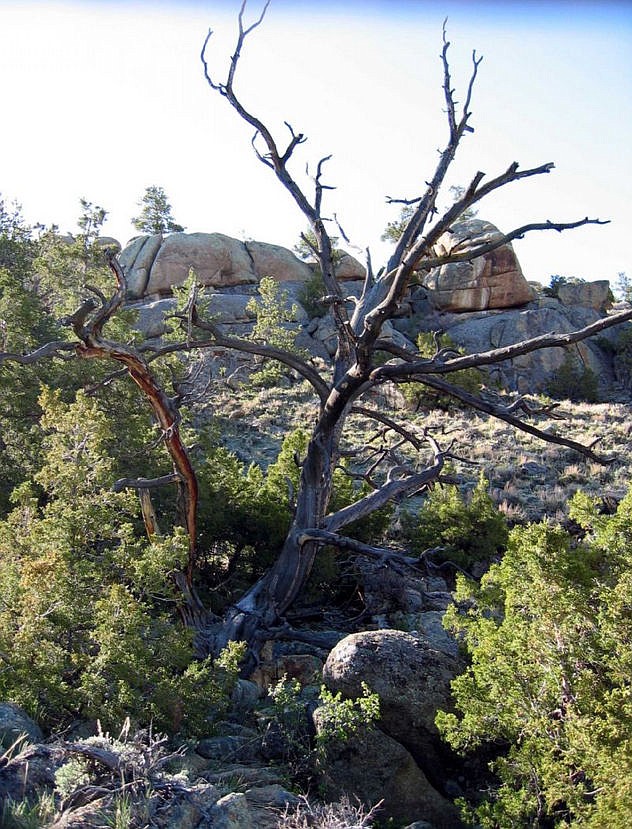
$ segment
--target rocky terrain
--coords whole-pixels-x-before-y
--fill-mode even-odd
[[[216,233],[176,233],[165,236],[142,236],[132,240],[119,256],[129,284],[129,305],[139,312],[139,328],[147,338],[161,337],[165,330],[165,319],[175,307],[171,289],[184,283],[192,269],[198,282],[210,293],[208,310],[231,334],[244,335],[252,331],[254,312],[248,306],[262,277],[267,276],[282,284],[292,302],[299,304],[297,319],[297,345],[316,357],[329,358],[335,347],[334,327],[328,316],[312,317],[300,306],[306,287],[315,277],[314,267],[283,247],[260,242],[244,242]],[[557,297],[543,295],[541,286],[528,283],[511,245],[505,245],[469,263],[452,263],[422,276],[393,323],[385,326],[385,335],[402,347],[412,347],[420,332],[441,331],[468,353],[484,351],[550,332],[566,333],[596,321],[608,311],[610,291],[608,281],[560,285]],[[616,391],[617,378],[611,355],[592,339],[564,349],[544,349],[496,366],[490,372],[490,383],[523,393],[541,391],[569,357],[596,374],[604,397]],[[440,239],[439,247],[466,245],[469,237],[492,237],[499,232],[494,226],[477,218],[458,224]],[[340,257],[336,273],[350,296],[360,296],[365,267],[346,253]],[[604,338],[614,343],[619,333],[615,330],[605,333]]]
[[[289,829],[316,826],[340,829],[381,824],[411,829],[448,829],[462,825],[453,802],[475,781],[480,786],[486,771],[466,765],[442,743],[434,722],[437,709],[450,709],[450,682],[465,666],[457,641],[442,627],[442,617],[451,600],[454,571],[432,563],[431,558],[406,569],[377,558],[358,565],[363,609],[312,613],[304,607],[294,622],[310,635],[280,635],[265,642],[255,672],[234,684],[229,712],[205,734],[172,743],[149,731],[136,734],[126,722],[117,736],[102,733],[98,722],[78,722],[64,734],[43,735],[38,725],[13,703],[0,703],[0,794],[7,826],[46,826],[55,829],[152,826],[161,829]],[[243,242],[218,234],[169,234],[134,239],[119,256],[129,284],[128,306],[138,312],[137,326],[147,340],[161,341],[177,301],[172,291],[186,281],[192,269],[206,292],[207,309],[228,333],[249,336],[256,321],[251,302],[264,275],[274,278],[299,307],[291,326],[298,347],[325,363],[332,354],[335,333],[327,317],[312,314],[304,289],[318,279],[313,266],[282,247],[258,242]],[[609,283],[562,284],[554,297],[526,281],[510,244],[470,264],[454,264],[422,276],[386,334],[402,348],[412,348],[420,333],[441,331],[467,352],[482,351],[552,331],[567,332],[600,319],[609,309]],[[600,467],[469,414],[453,413],[450,432],[464,455],[455,455],[452,477],[466,489],[481,471],[488,477],[492,498],[511,523],[547,517],[566,522],[565,503],[578,487],[616,504],[629,484],[629,474],[622,462]],[[206,408],[222,425],[223,442],[246,464],[255,459],[264,466],[277,455],[282,435],[311,418],[303,383],[289,375],[278,388],[254,390],[244,380],[253,365],[212,348],[205,357],[205,380],[237,376],[242,362],[246,373],[218,388]],[[627,371],[604,345],[590,341],[571,347],[573,359],[596,376],[603,403],[578,406],[560,426],[570,435],[607,431],[601,449],[622,458],[632,449]],[[494,367],[487,384],[519,393],[543,391],[569,358],[563,349],[548,349]],[[363,698],[365,684],[379,696],[379,716],[358,725],[347,722],[340,735],[331,737],[328,694],[350,701]],[[458,225],[438,243],[446,248],[466,246],[469,236],[499,233],[494,226],[476,219]],[[338,261],[338,274],[351,297],[360,295],[364,266],[345,253]],[[441,411],[415,411],[396,389],[381,389],[405,420],[424,417],[427,426],[439,428]]]

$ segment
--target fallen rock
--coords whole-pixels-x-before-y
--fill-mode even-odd
[[[252,733],[232,735],[215,736],[199,740],[196,746],[196,752],[201,756],[206,759],[221,763],[232,762],[251,762],[258,757],[261,741],[257,733],[248,729]]]
[[[216,804],[212,807],[209,813],[211,823],[209,824],[215,829],[257,829],[252,817],[249,807],[247,799],[244,793],[231,792],[218,800]]]
[[[55,786],[55,771],[65,762],[64,751],[58,746],[52,746],[40,744],[36,744],[27,747],[17,755],[8,760],[2,769],[0,775],[0,805],[2,800],[9,798],[17,802],[24,800],[35,800],[45,789],[52,790]]]
[[[101,829],[108,826],[115,826],[113,797],[107,796],[92,801],[78,808],[65,811],[49,825],[49,829]],[[182,823],[184,829],[192,829],[193,824]]]
[[[317,648],[301,643],[286,643],[270,640],[265,642],[260,652],[259,664],[255,670],[249,678],[263,691],[276,683],[282,678],[295,679],[303,686],[318,684],[320,680],[326,653],[321,648]]]
[[[280,815],[284,813],[289,806],[297,805],[299,798],[278,784],[272,784],[265,786],[248,789],[245,793],[246,800],[255,829],[278,829]]]
[[[189,788],[181,788],[175,787],[170,797],[166,800],[158,794],[152,796],[146,805],[151,816],[150,825],[159,829],[195,829],[208,825],[206,816],[220,799],[220,791],[213,785],[202,783]],[[138,825],[146,825],[146,816],[139,816]]]
[[[423,279],[424,286],[430,290],[429,297],[437,309],[453,311],[471,311],[520,306],[534,299],[536,294],[525,279],[511,244],[504,244],[492,251],[469,262],[458,262],[446,264],[429,272]],[[458,223],[440,237],[435,246],[436,255],[447,254],[458,245],[461,251],[498,238],[503,234],[492,224],[480,219],[471,219]]]

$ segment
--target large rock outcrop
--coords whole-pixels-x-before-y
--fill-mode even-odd
[[[291,303],[298,304],[297,346],[318,358],[329,360],[337,348],[337,333],[330,315],[310,319],[299,304],[304,300],[306,283],[314,277],[315,268],[281,246],[253,241],[244,242],[218,233],[176,233],[166,236],[140,236],[130,242],[119,257],[128,279],[128,298],[139,312],[138,329],[149,339],[163,336],[175,305],[171,289],[183,283],[193,268],[201,284],[209,288],[208,311],[229,334],[249,336],[255,319],[250,303],[263,276],[270,276],[281,284]],[[566,333],[586,325],[605,315],[610,290],[607,280],[589,283],[561,283],[558,297],[543,297],[525,280],[511,245],[506,244],[470,263],[456,263],[433,270],[400,306],[397,317],[385,324],[383,335],[401,347],[411,349],[421,331],[443,331],[468,353],[484,351],[550,332]],[[568,352],[560,348],[533,352],[489,368],[491,380],[506,389],[523,393],[543,391],[568,358]],[[613,369],[613,358],[592,339],[570,347],[570,356],[579,370],[589,369],[598,376],[602,393],[609,393],[614,382],[622,382]],[[461,242],[492,240],[501,233],[494,225],[477,218],[458,223],[440,238],[436,246],[437,253],[445,253]],[[365,268],[349,254],[343,254],[336,267],[347,294],[360,295]],[[614,341],[620,331],[604,332],[602,340]],[[224,359],[220,353],[213,358]]]
[[[181,285],[187,278],[191,269],[195,271],[199,284],[217,289],[233,289],[239,286],[256,285],[265,275],[283,283],[304,283],[314,275],[313,267],[298,258],[292,251],[278,245],[255,241],[241,241],[220,233],[174,233],[164,237],[160,235],[140,236],[130,241],[120,255],[120,261],[127,278],[129,299],[139,299],[147,296],[168,295],[173,287]],[[350,255],[344,253],[337,267],[338,278],[345,281],[363,279],[365,268]]]
[[[448,311],[473,311],[520,306],[534,299],[536,295],[525,279],[511,244],[505,244],[488,253],[469,262],[450,263],[431,271],[424,279],[424,284],[431,292],[431,301],[437,309]],[[460,250],[497,239],[502,233],[492,224],[480,219],[470,219],[456,224],[439,238],[435,246],[436,255],[448,254],[458,245]]]

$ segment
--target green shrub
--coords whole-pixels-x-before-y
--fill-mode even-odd
[[[459,577],[456,605],[446,613],[446,626],[462,638],[470,654],[471,666],[451,684],[457,713],[441,713],[436,722],[450,746],[468,755],[482,749],[493,754],[494,787],[463,806],[471,821],[483,827],[548,826],[628,827],[632,823],[632,696],[630,682],[632,670],[632,492],[623,500],[614,516],[598,515],[596,505],[585,495],[574,496],[570,514],[589,533],[580,545],[561,529],[543,523],[513,530],[503,561],[492,566],[479,585]]]
[[[566,399],[576,402],[595,402],[599,399],[598,390],[598,377],[592,369],[585,366],[576,353],[567,352],[562,364],[547,384],[546,390],[549,395],[556,399]]]
[[[171,733],[192,730],[202,726],[227,693],[237,665],[194,661],[192,634],[183,628],[177,614],[177,595],[170,576],[186,562],[186,541],[180,529],[150,543],[141,533],[137,500],[132,491],[112,492],[117,469],[110,448],[115,442],[113,426],[97,402],[80,393],[72,404],[63,403],[57,393],[44,391],[39,401],[43,411],[40,425],[45,431],[41,464],[34,481],[23,482],[11,495],[13,509],[0,525],[0,648],[3,666],[0,676],[0,697],[21,704],[47,728],[58,729],[77,717],[99,718],[106,726],[115,726],[128,716],[141,725],[153,724]]]
[[[298,300],[308,315],[310,319],[323,316],[327,310],[326,306],[322,303],[322,299],[327,293],[322,275],[320,270],[315,270],[313,276],[306,281],[301,287],[298,294]]]
[[[290,305],[288,292],[281,289],[278,283],[272,277],[262,277],[259,287],[260,300],[251,299],[247,305],[247,310],[257,315],[255,325],[251,335],[252,339],[283,350],[299,354],[300,352],[295,346],[296,334],[287,327],[287,323],[296,321],[298,310],[296,305]],[[286,367],[277,361],[264,358],[262,368],[251,375],[251,381],[256,385],[267,387],[274,386],[287,371]]]
[[[490,560],[503,550],[507,542],[508,532],[505,518],[496,508],[488,492],[488,483],[482,476],[469,498],[464,497],[457,486],[435,486],[429,493],[417,514],[404,513],[402,517],[402,534],[405,542],[415,555],[420,555],[427,549],[440,547],[435,556],[438,560],[449,561],[466,568],[476,561]]]
[[[295,777],[305,776],[311,766],[325,760],[327,748],[334,741],[344,742],[350,739],[363,727],[371,728],[380,716],[380,697],[371,691],[366,683],[362,682],[362,695],[355,699],[343,699],[341,692],[333,693],[322,684],[317,700],[319,712],[319,731],[314,740],[306,712],[306,694],[297,679],[289,680],[285,675],[268,691],[273,703],[273,718],[283,740],[285,751],[284,759]]]

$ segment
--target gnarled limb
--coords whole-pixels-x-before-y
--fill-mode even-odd
[[[418,382],[424,385],[447,394],[465,403],[472,408],[490,415],[511,425],[515,428],[530,434],[546,442],[567,447],[602,465],[608,465],[614,462],[617,458],[609,458],[597,454],[592,450],[601,438],[596,439],[587,445],[575,441],[538,428],[525,422],[512,413],[512,408],[494,404],[467,392],[459,387],[440,378],[425,375],[418,378]]]
[[[366,544],[357,540],[331,531],[316,529],[306,529],[299,538],[299,544],[303,545],[309,541],[317,541],[325,545],[334,546],[341,550],[348,550],[358,554],[377,558],[380,562],[393,561],[413,567],[419,566],[419,558],[408,556],[398,550],[384,548]]]
[[[400,478],[393,480],[387,479],[383,485],[352,504],[326,516],[322,523],[323,529],[333,532],[353,522],[369,515],[391,502],[403,497],[408,497],[437,482],[443,469],[446,453],[441,450],[433,437],[426,433],[425,439],[431,447],[434,455],[433,463],[420,472],[408,474]]]
[[[321,214],[322,198],[324,190],[333,188],[322,183],[323,165],[331,156],[320,158],[314,180],[315,191],[313,201],[308,198],[288,169],[288,165],[296,148],[306,140],[302,133],[295,133],[292,127],[286,122],[291,137],[284,149],[280,149],[270,129],[241,103],[234,89],[235,75],[243,46],[248,35],[261,24],[268,7],[266,3],[258,19],[249,26],[244,26],[244,15],[247,2],[243,1],[238,17],[238,33],[236,46],[230,62],[227,78],[224,83],[214,80],[209,69],[206,53],[212,34],[210,29],[205,39],[200,54],[205,78],[210,87],[225,97],[241,118],[254,129],[253,146],[260,161],[273,170],[277,178],[289,193],[310,224],[318,243],[318,257],[323,280],[328,294],[342,298],[341,290],[335,275],[332,243]],[[339,338],[339,348],[341,360],[345,365],[351,360],[352,350],[348,317],[344,305],[336,303],[331,307]],[[260,135],[266,149],[265,155],[256,149],[255,142]]]
[[[432,374],[447,374],[467,368],[478,367],[494,364],[541,349],[555,347],[565,347],[588,338],[602,331],[632,319],[632,310],[626,310],[606,317],[573,332],[563,334],[549,333],[525,340],[511,345],[446,360],[434,358],[395,364],[391,363],[374,369],[370,377],[371,381],[378,382],[385,380],[397,381],[415,379],[421,380],[423,375]]]
[[[103,327],[123,303],[126,290],[126,281],[122,270],[114,256],[108,256],[108,262],[116,280],[117,290],[107,302],[97,307],[94,299],[87,300],[69,319],[80,342],[76,347],[77,355],[83,358],[108,358],[123,364],[151,407],[162,432],[164,441],[174,465],[174,474],[178,476],[179,504],[188,536],[189,551],[186,572],[186,583],[190,594],[192,589],[193,572],[196,560],[196,551],[198,488],[197,479],[186,448],[183,443],[179,431],[179,414],[173,402],[167,395],[152,374],[147,363],[138,352],[131,348],[104,338],[102,334]],[[195,613],[203,611],[200,605],[192,609]]]
[[[12,352],[0,352],[0,365],[5,362],[13,362],[24,365],[32,364],[46,358],[57,357],[66,358],[75,352],[76,344],[65,341],[53,341],[45,344],[31,352],[24,354],[20,354]]]

